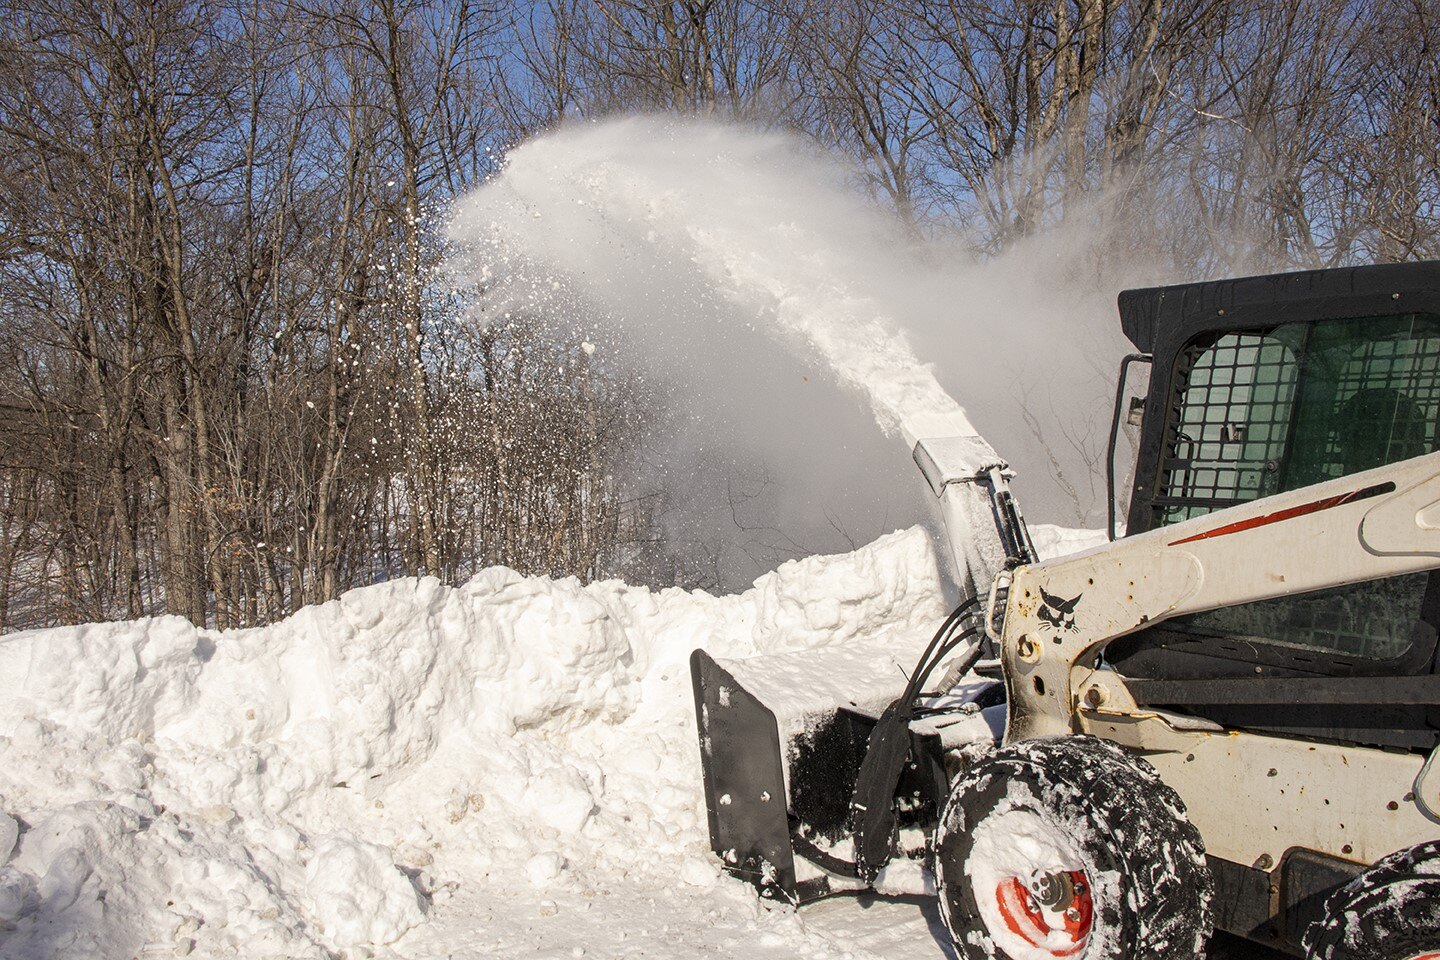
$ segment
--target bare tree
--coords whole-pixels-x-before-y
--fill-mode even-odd
[[[842,0],[533,0],[160,0],[150,3],[15,0],[0,23],[0,507],[0,628],[170,612],[222,626],[268,621],[362,583],[410,573],[458,579],[494,562],[537,573],[594,577],[624,572],[665,583],[718,584],[722,559],[711,545],[663,535],[677,491],[640,482],[646,428],[666,401],[630,373],[573,342],[580,316],[511,315],[480,326],[468,318],[487,292],[453,288],[436,269],[447,255],[440,227],[450,200],[494,171],[508,145],[558,122],[639,109],[703,114],[790,127],[856,160],[864,188],[922,235],[959,229],[982,257],[1059,222],[1095,229],[1097,269],[1145,254],[1176,278],[1218,271],[1440,257],[1440,18],[1425,0]],[[1089,450],[1094,439],[1080,431],[1055,440]],[[1069,478],[1079,511],[1091,494],[1080,478]]]

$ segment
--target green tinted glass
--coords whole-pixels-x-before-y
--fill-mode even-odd
[[[1435,318],[1408,316],[1316,324],[1310,330],[1294,413],[1293,437],[1288,445],[1282,489],[1293,489],[1425,454],[1436,449],[1436,405],[1440,398],[1440,325]]]
[[[1199,637],[1219,637],[1292,648],[1291,659],[1306,664],[1300,650],[1324,654],[1329,667],[1337,666],[1336,659],[1387,660],[1402,657],[1410,648],[1412,631],[1418,623],[1429,574],[1419,573],[1363,582],[1325,590],[1222,608],[1167,621],[1164,628]]]
[[[1251,500],[1431,452],[1437,448],[1436,416],[1440,403],[1440,319],[1426,314],[1282,325],[1262,333],[1232,333],[1192,345],[1181,354],[1180,386],[1154,506],[1156,525],[1164,525]]]

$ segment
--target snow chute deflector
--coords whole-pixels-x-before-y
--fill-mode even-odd
[[[943,414],[918,417],[903,424],[901,433],[910,445],[914,461],[939,501],[962,594],[978,598],[987,598],[992,583],[1003,570],[1037,559],[1020,511],[1008,485],[1008,465],[959,410]]]

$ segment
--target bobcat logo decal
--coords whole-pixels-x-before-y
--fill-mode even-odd
[[[1077,628],[1074,615],[1075,608],[1083,597],[1083,593],[1071,599],[1062,599],[1050,594],[1042,587],[1040,590],[1042,605],[1037,615],[1041,621],[1049,624],[1058,631],[1074,632]]]

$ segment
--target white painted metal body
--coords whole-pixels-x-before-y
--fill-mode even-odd
[[[1440,834],[1416,795],[1432,810],[1440,810],[1440,776],[1420,776],[1425,758],[1414,754],[1223,730],[1213,724],[1138,707],[1118,674],[1096,666],[1100,651],[1111,641],[1167,617],[1440,567],[1440,459],[1437,453],[1272,497],[1134,536],[1078,555],[1018,568],[1012,575],[1004,621],[1002,654],[1009,693],[1006,741],[1085,731],[1127,745],[1145,755],[1184,800],[1212,855],[1265,869],[1299,846],[1365,864]],[[1061,627],[1041,599],[1041,587],[1052,597],[1079,598]]]

